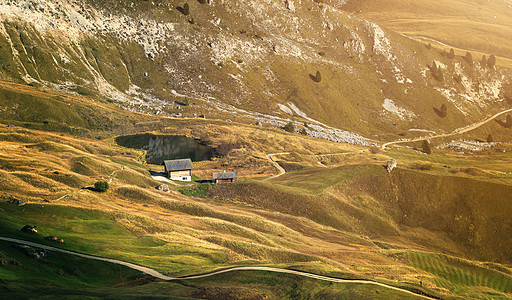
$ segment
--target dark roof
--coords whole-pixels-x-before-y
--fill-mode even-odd
[[[222,172],[220,173],[213,173],[213,179],[236,179],[237,177],[237,173],[235,172]]]
[[[165,167],[166,171],[174,171],[189,170],[193,169],[193,167],[191,159],[180,159],[176,160],[166,160],[162,163]]]

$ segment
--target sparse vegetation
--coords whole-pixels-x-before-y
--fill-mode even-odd
[[[487,63],[490,68],[494,68],[496,64],[496,58],[494,54],[491,54],[488,59]]]
[[[447,116],[447,106],[444,104],[443,103],[439,109],[435,107],[433,108],[435,112],[439,117],[444,118]]]
[[[487,67],[488,65],[487,59],[485,55],[482,56],[481,65],[483,67]]]
[[[473,58],[471,52],[467,51],[464,57],[465,62],[469,65],[472,66],[473,64]]]
[[[442,68],[440,67],[442,66],[438,66],[434,60],[432,63],[432,65],[428,66],[433,76],[436,80],[441,82],[444,81],[444,77]]]
[[[453,48],[451,48],[447,56],[449,59],[454,59],[455,57],[455,53]]]
[[[428,140],[424,140],[422,144],[422,151],[427,154],[429,155],[432,154],[432,146],[430,141]]]
[[[179,189],[179,192],[183,194],[184,195],[191,197],[206,197],[208,194],[208,192],[212,185],[207,183],[203,183],[195,186],[189,187],[184,187]]]
[[[286,124],[283,129],[288,132],[292,133],[295,132],[295,127],[293,123],[291,122],[290,122]]]
[[[320,71],[317,71],[315,76],[314,77],[314,81],[318,83],[322,81],[322,76]]]

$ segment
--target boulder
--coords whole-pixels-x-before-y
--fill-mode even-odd
[[[36,233],[38,232],[36,228],[36,226],[26,225],[21,229],[19,229],[23,232],[32,233]]]
[[[22,206],[26,204],[24,201],[14,198],[11,199],[7,202],[14,204],[18,206]]]
[[[387,162],[387,166],[386,166],[388,173],[392,173],[390,172],[397,167],[397,163],[395,159],[391,159]]]
[[[168,185],[166,184],[162,184],[158,186],[157,189],[158,190],[166,192],[170,192],[170,189]]]
[[[53,236],[47,236],[49,237],[45,237],[45,240],[50,241],[62,243],[64,242],[64,240],[60,238]]]

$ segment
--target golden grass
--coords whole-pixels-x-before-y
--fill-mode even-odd
[[[510,53],[512,42],[509,38],[512,34],[512,30],[509,25],[512,21],[510,14],[511,9],[506,1],[491,1],[483,2],[475,0],[465,1],[459,1],[453,0],[440,2],[433,1],[386,0],[382,1],[367,0],[363,1],[351,1],[341,8],[383,25],[391,29],[426,43],[441,45],[432,41],[432,39],[442,42],[444,48],[452,47],[456,49],[457,54],[464,55],[467,50],[474,51],[473,58],[479,61],[483,54],[495,53],[498,57],[497,65],[511,68],[512,64]]]

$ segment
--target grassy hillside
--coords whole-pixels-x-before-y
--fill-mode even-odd
[[[492,54],[499,56],[498,64],[508,67],[512,67],[510,52],[512,44],[508,37],[512,34],[509,24],[512,20],[512,7],[508,1],[489,1],[485,2],[477,1],[412,1],[408,0],[392,1],[378,1],[367,0],[363,1],[349,1],[340,8],[358,16],[371,20],[388,28],[424,42],[447,47],[459,48],[462,55],[468,50],[480,53],[474,57],[480,59],[483,54],[487,55]],[[330,1],[335,5],[338,1]]]
[[[469,157],[438,149],[428,156],[403,148],[385,151],[331,142],[273,128],[210,119],[176,119],[119,111],[113,105],[25,86],[4,83],[3,104],[19,106],[16,115],[3,110],[4,123],[17,126],[0,128],[0,198],[0,234],[45,243],[44,237],[52,235],[65,239],[59,247],[95,255],[121,259],[151,267],[170,275],[188,275],[236,265],[267,265],[285,267],[338,277],[371,279],[448,298],[460,296],[482,297],[511,296],[507,285],[510,278],[510,248],[504,241],[509,239],[507,198],[510,179],[506,173],[511,162],[509,151]],[[0,273],[10,277],[0,283],[0,289],[25,298],[38,290],[21,291],[26,285],[18,279],[28,270],[35,269],[34,274],[51,273],[41,285],[51,284],[48,295],[72,293],[94,297],[143,295],[159,297],[165,291],[174,296],[195,298],[210,295],[255,298],[268,294],[276,299],[306,294],[313,297],[401,298],[405,296],[388,290],[352,285],[332,285],[305,279],[261,273],[223,275],[210,281],[166,283],[145,281],[127,276],[101,284],[87,281],[88,274],[72,266],[76,263],[70,258],[69,263],[42,268],[38,261],[24,260],[21,268],[0,266]],[[201,193],[181,194],[182,186],[171,185],[170,194],[154,189],[159,183],[150,177],[149,169],[160,170],[161,166],[146,165],[142,151],[124,148],[115,144],[115,133],[134,133],[149,129],[156,134],[178,134],[197,138],[222,150],[224,156],[195,164],[194,174],[205,179],[211,178],[212,171],[236,170],[241,181],[237,184],[208,187]],[[280,152],[292,154],[275,156],[288,171],[284,176],[267,179],[278,172],[265,155]],[[0,254],[8,262],[23,256],[10,246],[0,246]],[[99,194],[90,188],[98,180],[110,181],[110,190]],[[388,175],[383,165],[391,157],[398,159],[399,168]],[[37,225],[40,234],[28,235],[18,230],[26,224]],[[24,117],[30,106],[42,109],[30,119]],[[14,198],[30,203],[21,207],[6,202]],[[105,270],[101,278],[119,269],[99,265]],[[112,289],[120,281],[131,285]],[[47,128],[45,122],[60,125]],[[84,282],[91,285],[90,289],[81,287]],[[122,127],[123,120],[129,120],[129,125]],[[61,268],[66,275],[55,275]],[[314,156],[329,153],[340,155]],[[193,191],[197,186],[185,186]]]

